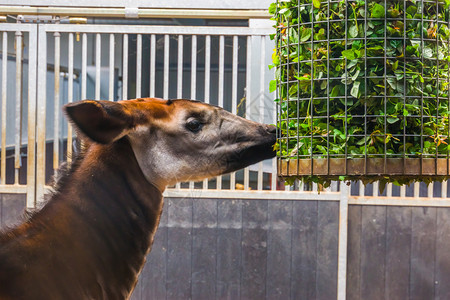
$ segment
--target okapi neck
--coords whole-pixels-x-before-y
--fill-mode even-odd
[[[133,289],[151,246],[162,209],[162,196],[158,189],[147,182],[140,169],[128,141],[123,139],[111,145],[91,145],[84,157],[77,167],[69,176],[61,188],[44,207],[41,211],[35,214],[26,225],[19,227],[16,233],[27,237],[22,242],[22,247],[39,243],[39,247],[29,247],[25,250],[43,258],[36,266],[31,259],[28,266],[15,266],[28,274],[22,276],[36,277],[40,287],[33,292],[43,293],[59,291],[58,295],[68,294],[68,299],[127,299]],[[49,270],[48,266],[52,266],[47,274],[42,275],[40,270]],[[19,244],[17,248],[21,252]]]

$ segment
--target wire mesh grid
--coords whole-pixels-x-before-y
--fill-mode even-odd
[[[273,65],[276,69],[276,77],[278,129],[278,172],[284,176],[379,176],[396,175],[449,176],[449,158],[448,139],[449,133],[448,112],[450,100],[449,87],[450,79],[449,48],[450,40],[449,3],[440,1],[379,1],[347,0],[341,1],[295,0],[276,2],[271,8],[277,23],[277,31],[274,37],[276,44],[276,52],[273,57]]]

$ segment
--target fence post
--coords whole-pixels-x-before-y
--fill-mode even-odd
[[[350,186],[346,182],[342,181],[340,184],[339,216],[339,229],[338,252],[338,269],[337,292],[337,300],[346,300],[346,290],[347,268],[347,248],[348,244],[347,240],[348,228],[348,201],[350,193]]]

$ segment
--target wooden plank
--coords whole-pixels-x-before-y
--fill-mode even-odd
[[[187,299],[191,298],[191,271],[192,249],[192,239],[191,235],[192,227],[192,198],[180,198],[176,199],[168,199],[168,226],[167,275],[166,279],[167,299]]]
[[[266,299],[289,299],[290,295],[291,251],[292,205],[292,201],[269,201],[268,206],[268,221],[267,264],[267,268]]]
[[[362,206],[356,205],[349,205],[348,216],[348,229],[347,274],[347,300],[357,300],[361,299],[361,294],[360,290],[361,286],[361,267],[360,263],[361,253],[361,222],[362,214],[361,212]]]
[[[266,295],[266,274],[267,252],[267,232],[266,228],[267,222],[267,214],[268,204],[267,200],[249,201],[243,201],[242,214],[242,263],[241,286],[241,299],[263,299]]]
[[[192,257],[192,299],[214,299],[216,294],[215,288],[216,274],[216,270],[217,236],[217,200],[205,199],[193,201],[193,234]]]
[[[22,220],[22,216],[24,215],[24,211],[26,206],[26,194],[2,194],[2,208],[1,227],[12,226],[21,222]]]
[[[377,300],[383,298],[385,293],[385,266],[386,244],[386,207],[380,206],[364,206],[362,209],[362,217],[361,222],[362,226],[361,235],[361,294],[364,299],[368,300],[372,299]]]
[[[409,299],[410,260],[411,250],[411,207],[387,207],[386,234],[386,299],[399,299],[397,300]]]
[[[450,257],[449,253],[450,245],[450,208],[438,208],[437,211],[437,221],[436,244],[436,259],[435,266],[436,264],[435,293],[435,299],[443,300],[446,299],[450,299],[450,285],[448,284],[448,280],[450,277]]]
[[[216,288],[216,299],[228,299],[230,300],[240,299],[241,253],[242,221],[242,201],[236,200],[218,200],[217,210],[218,209],[217,247]]]
[[[317,215],[318,201],[293,201],[292,214],[293,212],[292,233],[292,247],[291,270],[291,299],[316,299],[316,285],[317,231]]]
[[[168,230],[167,226],[168,222],[168,205],[165,205],[160,221],[159,227],[155,235],[154,242],[151,251],[147,257],[147,262],[142,272],[141,277],[142,284],[141,289],[141,299],[166,299],[166,294],[167,258],[167,238]]]
[[[335,202],[318,202],[317,241],[317,266],[316,293],[317,299],[336,299],[337,295],[337,283],[338,261],[338,238],[339,216],[339,203]]]
[[[434,299],[434,268],[436,248],[436,208],[426,208],[414,207],[412,210],[412,233],[411,256],[411,266],[410,299]]]

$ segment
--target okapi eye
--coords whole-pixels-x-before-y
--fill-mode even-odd
[[[200,131],[202,129],[203,125],[199,120],[195,119],[188,121],[185,126],[190,131],[194,133],[196,133]]]

